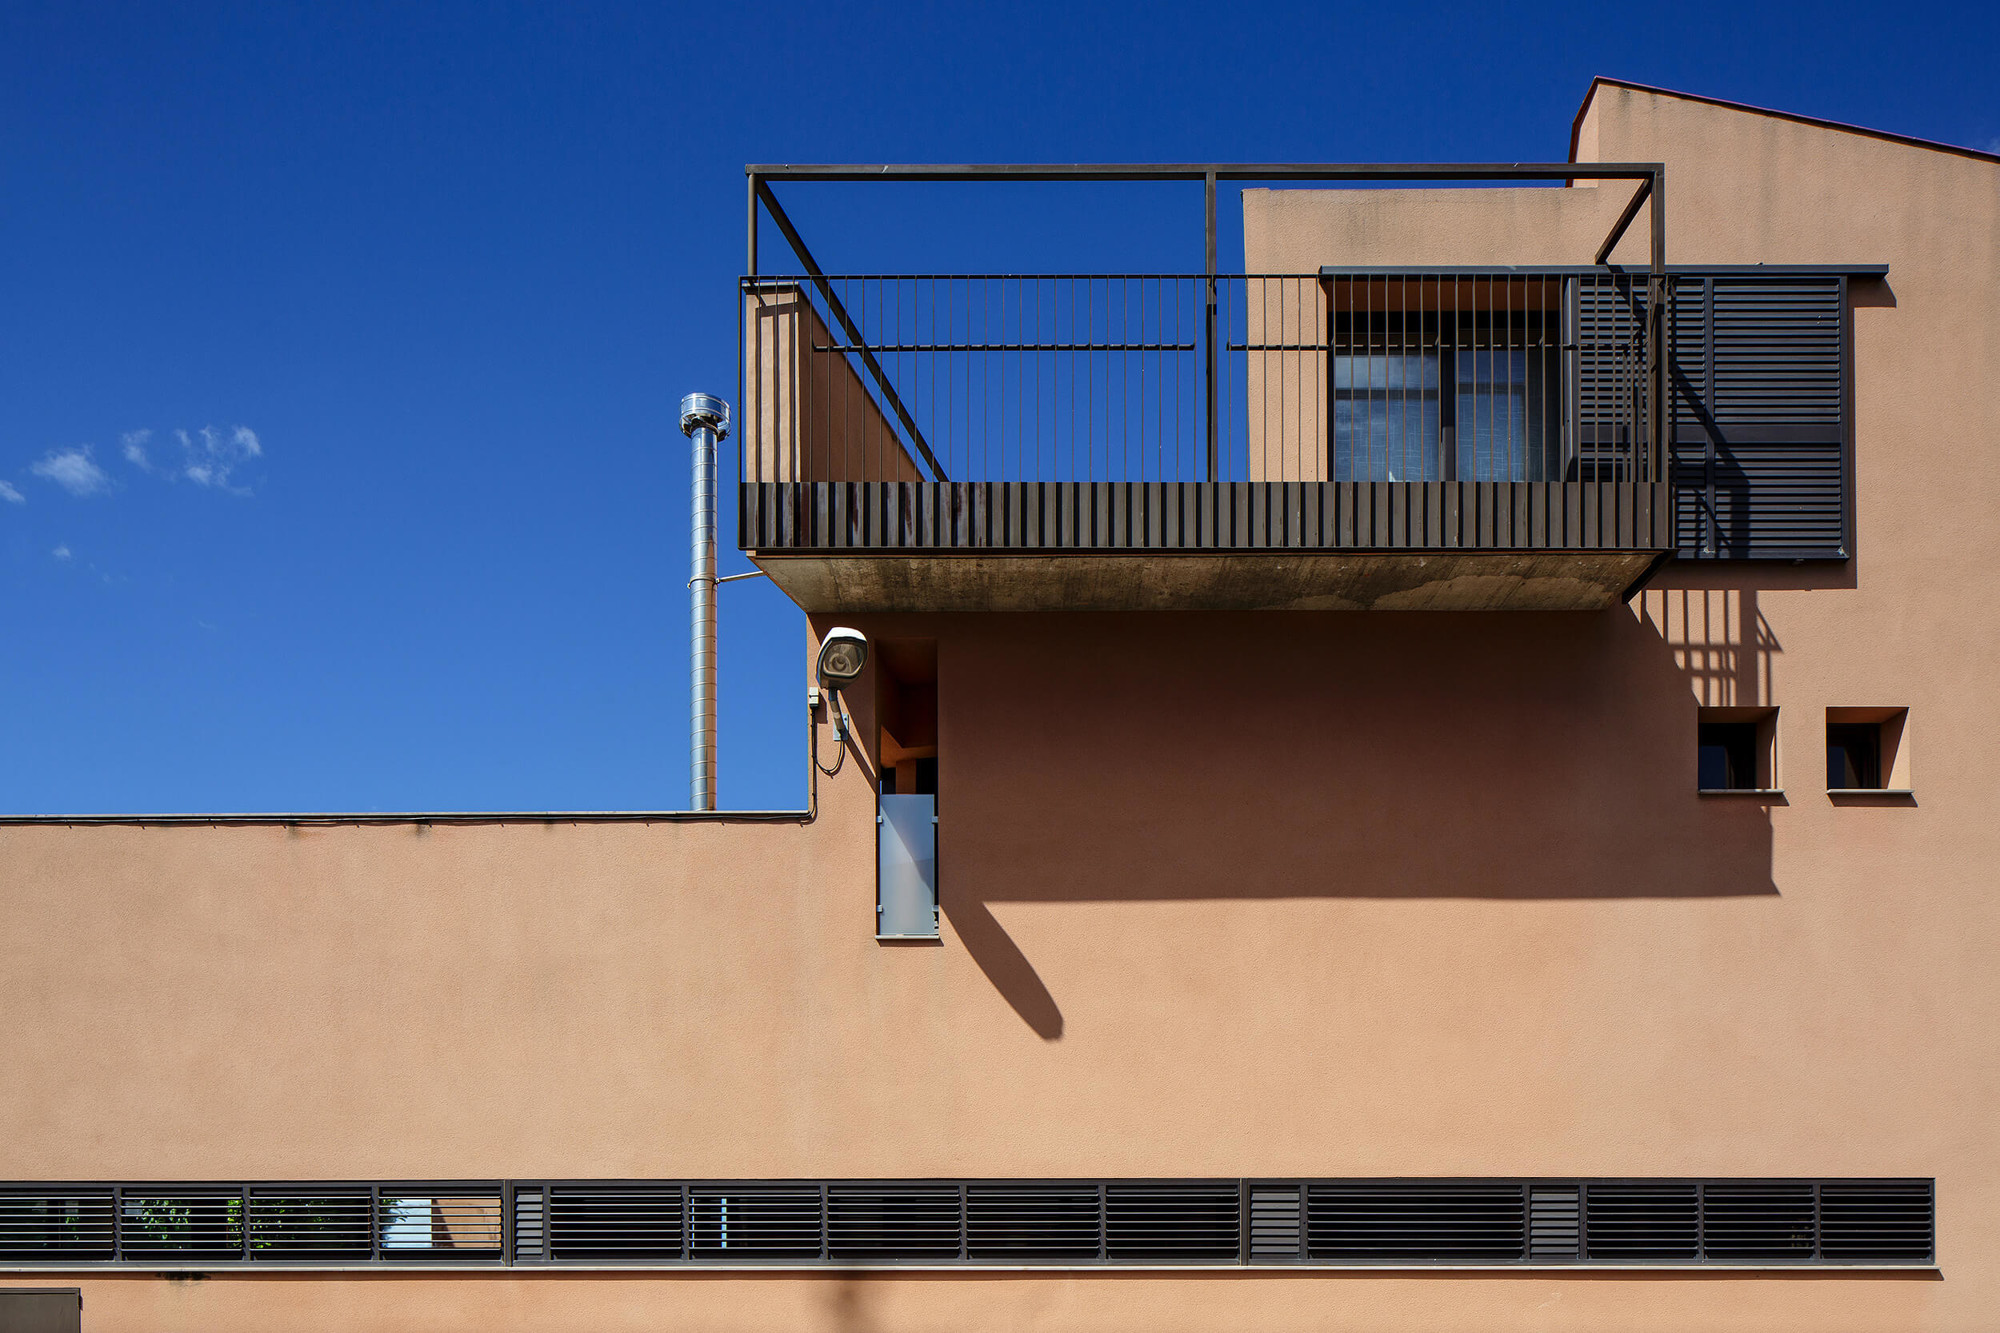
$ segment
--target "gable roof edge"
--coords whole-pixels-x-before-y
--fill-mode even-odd
[[[1835,130],[1909,146],[1961,156],[1988,163],[2000,164],[2000,154],[1962,146],[1826,119],[1599,75],[1594,77],[1572,122],[1568,160],[1575,163],[1582,122],[1600,86],[1608,86],[1680,99],[1815,127]]]

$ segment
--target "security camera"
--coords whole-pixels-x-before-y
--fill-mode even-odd
[[[859,677],[865,666],[868,654],[868,641],[862,633],[851,628],[837,627],[830,630],[822,641],[817,660],[817,675],[821,688],[836,692]]]
[[[851,628],[837,627],[830,630],[822,642],[817,661],[817,678],[821,689],[832,696],[832,716],[836,744],[844,745],[848,736],[849,726],[841,690],[859,677],[867,663],[868,645],[865,635]]]

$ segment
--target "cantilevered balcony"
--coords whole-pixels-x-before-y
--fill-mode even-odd
[[[1570,269],[1338,270],[1282,275],[758,276],[741,283],[740,544],[794,600],[810,610],[1293,609],[1600,609],[1627,595],[1676,544],[1659,429],[1647,273],[1581,265]]]

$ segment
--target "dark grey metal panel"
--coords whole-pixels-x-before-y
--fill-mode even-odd
[[[1301,1186],[1296,1184],[1276,1185],[1254,1184],[1249,1187],[1249,1258],[1254,1263],[1297,1261],[1305,1257]]]
[[[1643,1180],[1639,1181],[1592,1181],[1585,1184],[1585,1255],[1592,1261],[1622,1263],[1693,1263],[1701,1258],[1701,1219],[1699,1182],[1679,1180]]]
[[[1361,1180],[1308,1184],[1305,1193],[1308,1255],[1315,1261],[1350,1264],[1518,1263],[1525,1258],[1527,1238],[1526,1193],[1522,1182],[1505,1180]]]
[[[931,482],[745,483],[746,548],[766,551],[982,549],[1128,551],[1212,549],[1251,551],[1477,549],[1664,550],[1667,484],[1619,480],[1552,482],[935,483]],[[1794,449],[1781,457],[1786,465],[1805,469],[1817,455]],[[900,517],[879,527],[858,517],[879,512]],[[1766,469],[1773,487],[1785,481],[1783,467]],[[1798,485],[1808,491],[1822,479],[1807,471]],[[773,521],[788,512],[801,515],[796,523]]]
[[[1534,1263],[1574,1263],[1581,1258],[1581,1190],[1577,1184],[1531,1185],[1529,1192],[1529,1260]]]
[[[1931,1263],[1935,1256],[1935,1181],[1913,1178],[1909,1180],[1851,1180],[1822,1182],[1819,1187],[1819,1260],[1830,1263]]]
[[[1851,397],[1851,354],[1848,348],[1845,279],[1837,274],[1721,272],[1677,279],[1674,341],[1676,541],[1681,556],[1742,559],[1840,559],[1849,555],[1852,518],[1848,407]]]
[[[0,1333],[80,1333],[82,1300],[80,1288],[0,1288]]]

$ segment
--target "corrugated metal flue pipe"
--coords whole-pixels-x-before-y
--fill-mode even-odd
[[[716,542],[717,444],[728,435],[729,409],[724,399],[695,392],[682,399],[680,425],[692,445],[691,469],[692,479],[690,610],[691,787],[690,808],[698,812],[716,809]]]

